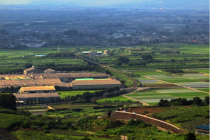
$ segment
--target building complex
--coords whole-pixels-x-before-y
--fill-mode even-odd
[[[57,87],[58,88],[62,90],[75,90],[96,89],[102,89],[116,87],[116,86],[120,87],[121,85],[120,81],[117,80],[112,78],[108,75],[104,73],[89,73],[85,72],[77,73],[60,73],[52,69],[42,70],[36,69],[33,65],[32,67],[23,71],[24,74],[18,75],[0,75],[0,90],[4,90],[5,88],[9,88],[13,87],[16,88],[20,88],[18,92],[14,94],[18,100],[22,100],[23,101],[27,99],[43,98],[43,99],[47,100],[51,98],[59,98],[59,94],[55,92]]]

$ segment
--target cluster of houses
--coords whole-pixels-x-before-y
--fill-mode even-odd
[[[31,68],[24,70],[24,74],[20,75],[0,75],[0,90],[4,90],[5,88],[14,87],[20,87],[19,92],[15,93],[14,94],[19,101],[24,101],[28,99],[32,100],[41,99],[49,100],[53,98],[60,98],[58,93],[56,91],[56,87],[62,90],[76,90],[97,89],[102,89],[116,87],[116,86],[120,87],[121,85],[120,81],[113,79],[108,75],[104,73],[70,73],[60,73],[52,69],[42,70],[36,69],[33,65]]]

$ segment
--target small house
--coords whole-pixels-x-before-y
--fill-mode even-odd
[[[209,130],[209,125],[201,125],[197,127],[196,130],[196,134],[204,134],[207,135],[205,134],[209,135],[210,131]]]

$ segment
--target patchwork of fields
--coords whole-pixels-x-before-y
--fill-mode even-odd
[[[152,70],[154,71],[131,71],[136,75],[142,75],[132,77],[140,81],[143,85],[144,86],[148,86],[152,90],[146,91],[139,91],[132,94],[127,95],[127,96],[132,98],[152,105],[157,104],[160,100],[161,99],[166,99],[170,100],[174,98],[181,98],[192,99],[196,97],[204,98],[205,96],[209,96],[208,91],[209,93],[209,82],[204,82],[209,79],[209,75],[201,73],[179,74],[171,74],[164,72],[160,71],[156,71]]]

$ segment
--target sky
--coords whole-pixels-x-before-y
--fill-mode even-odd
[[[67,2],[77,4],[87,5],[88,6],[93,5],[93,6],[95,5],[96,6],[109,5],[124,4],[132,2],[149,1],[147,0],[63,0],[61,1],[65,3]],[[0,4],[28,4],[34,1],[36,0],[33,0],[0,0]],[[38,3],[49,1],[50,4],[52,1],[59,2],[59,0],[37,0],[35,1],[41,1]]]

